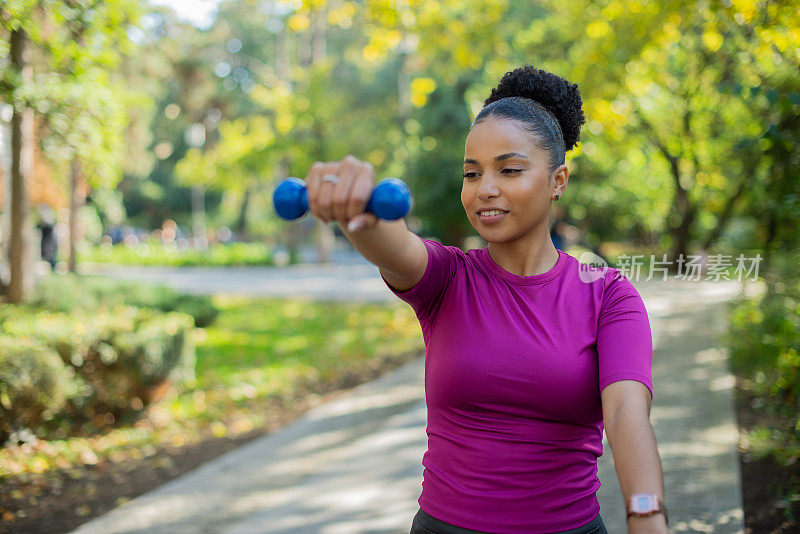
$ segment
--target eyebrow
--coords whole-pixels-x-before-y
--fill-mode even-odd
[[[528,159],[527,156],[520,153],[511,152],[497,156],[493,159],[496,161],[500,161],[511,158],[518,157],[516,158]],[[478,161],[473,159],[465,159],[464,162],[466,164],[478,164]]]

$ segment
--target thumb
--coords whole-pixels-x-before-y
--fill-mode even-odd
[[[374,226],[377,222],[377,217],[371,213],[362,213],[355,216],[349,220],[346,228],[348,232],[357,232]]]

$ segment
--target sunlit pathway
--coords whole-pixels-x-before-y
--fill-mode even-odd
[[[145,283],[166,285],[179,291],[194,294],[220,294],[259,297],[292,297],[330,300],[383,301],[395,298],[380,279],[377,267],[365,262],[348,264],[304,264],[282,267],[178,267],[86,265],[81,266],[81,273],[108,276],[118,279],[139,281]]]
[[[85,534],[165,532],[176,533],[236,533],[283,532],[332,533],[401,532],[416,511],[416,500],[422,475],[421,458],[426,446],[422,358],[374,381],[363,385],[332,401],[317,407],[286,429],[243,446],[206,465],[95,520],[76,531]]]
[[[729,372],[726,352],[718,340],[725,327],[725,302],[739,290],[739,285],[733,282],[713,283],[671,281],[666,282],[635,283],[646,304],[654,336],[654,400],[651,414],[664,470],[667,505],[670,511],[670,532],[739,533],[744,531],[741,504],[741,481],[737,447],[738,435],[733,402],[734,377]],[[604,442],[604,455],[600,461],[599,476],[603,485],[599,495],[602,513],[611,534],[626,532],[624,508],[608,444]]]
[[[81,534],[140,533],[149,532],[249,534],[258,533],[407,533],[416,510],[422,471],[420,461],[426,445],[422,358],[316,408],[283,430],[252,442],[75,530]],[[738,283],[667,282],[636,283],[645,301],[654,328],[654,376],[656,387],[653,416],[664,468],[672,532],[743,533],[737,439],[732,399],[732,381],[718,337],[724,326],[724,301],[738,290]],[[608,446],[600,464],[602,512],[611,534],[625,532],[624,512]]]

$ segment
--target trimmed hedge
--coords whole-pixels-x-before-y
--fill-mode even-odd
[[[29,337],[16,337],[0,334],[0,417],[0,443],[4,442],[15,429],[38,426],[46,419],[50,418],[64,406],[70,391],[70,382],[71,374],[56,352],[40,341]]]
[[[202,328],[211,325],[220,313],[207,296],[180,294],[168,287],[151,285],[92,276],[69,275],[51,275],[43,279],[37,287],[36,294],[30,303],[32,306],[52,311],[71,312],[75,310],[96,310],[102,308],[111,308],[121,305],[150,308],[165,312],[183,312],[193,317],[195,326]]]
[[[55,375],[69,376],[65,368],[71,369],[81,385],[69,391],[68,402],[57,407],[57,395],[45,402],[32,402],[20,386],[14,386],[14,395],[7,394],[8,405],[6,409],[26,414],[15,418],[16,423],[31,427],[41,423],[43,414],[62,408],[62,414],[85,420],[111,413],[116,420],[141,410],[150,403],[179,387],[193,384],[195,363],[194,324],[192,317],[178,312],[162,313],[152,309],[121,306],[99,313],[80,310],[69,313],[43,311],[35,312],[26,307],[4,306],[0,317],[5,343],[0,345],[0,361],[17,361],[17,366],[29,370],[25,384],[30,383],[31,391],[63,391]],[[22,351],[16,347],[24,347],[33,347]],[[17,372],[10,366],[8,373]]]

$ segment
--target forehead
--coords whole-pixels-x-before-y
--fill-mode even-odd
[[[480,159],[480,156],[492,157],[496,155],[511,152],[518,152],[526,155],[532,159],[543,155],[544,151],[534,144],[532,134],[524,129],[518,121],[512,119],[489,117],[488,119],[473,125],[466,138],[465,145],[465,156],[471,159]]]

